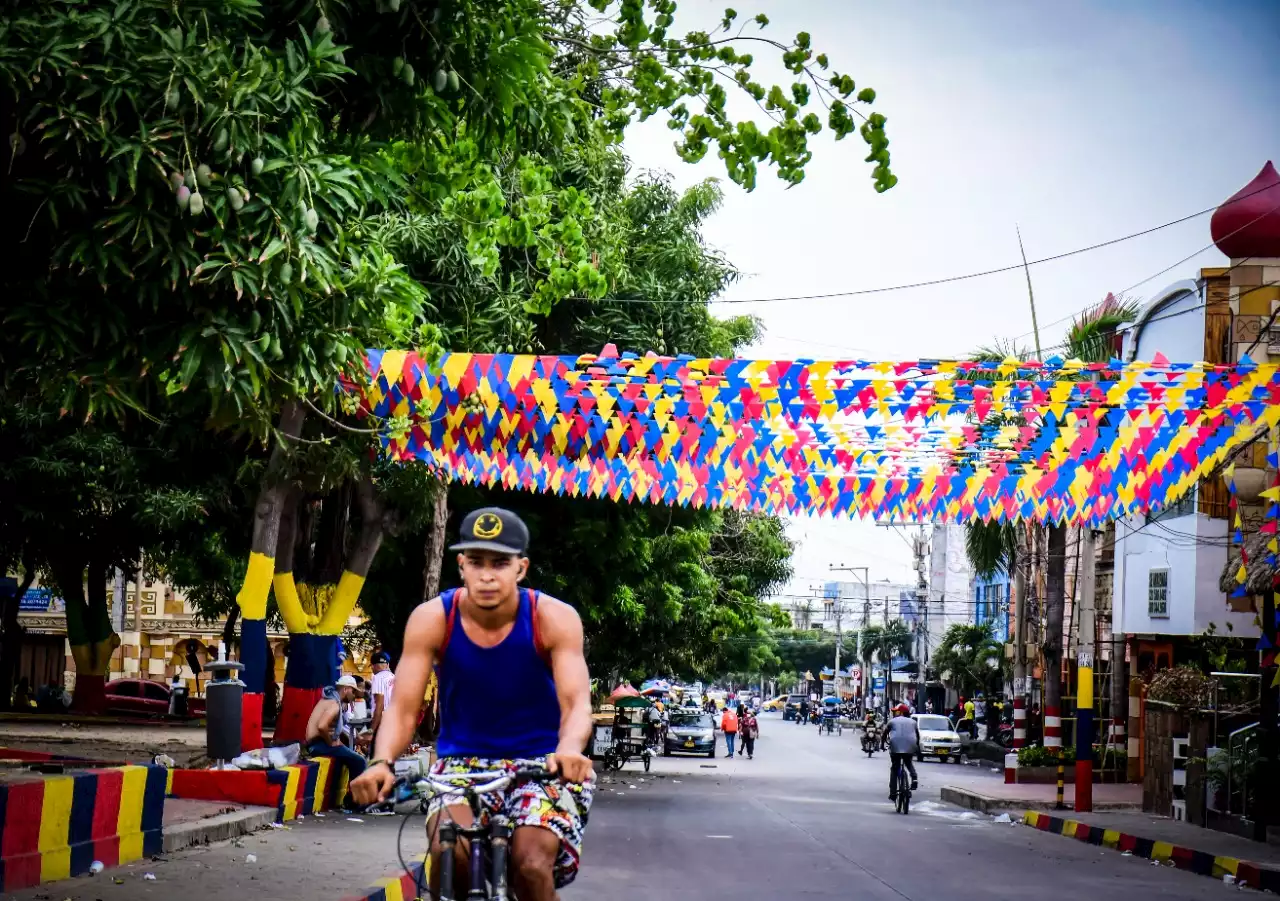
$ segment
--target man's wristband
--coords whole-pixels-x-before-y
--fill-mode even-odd
[[[394,771],[394,768],[388,760],[379,758],[371,761],[367,764],[367,769],[371,769],[379,765],[383,765]]]

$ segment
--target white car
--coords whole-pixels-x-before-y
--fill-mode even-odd
[[[955,730],[947,717],[934,714],[916,714],[912,716],[916,722],[920,735],[920,748],[916,758],[922,761],[925,756],[935,756],[944,762],[949,759],[959,762],[963,748],[962,738]]]

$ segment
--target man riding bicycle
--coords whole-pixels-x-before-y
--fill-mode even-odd
[[[900,765],[905,764],[911,777],[911,790],[915,791],[918,787],[917,775],[913,759],[920,749],[920,737],[917,723],[909,714],[909,707],[905,704],[899,704],[894,710],[895,715],[889,724],[889,745],[891,762],[889,788],[889,799],[894,802],[897,798],[897,777]]]
[[[378,733],[373,760],[364,774],[349,785],[355,800],[363,804],[387,800],[396,780],[391,763],[403,752],[413,734],[432,667],[439,678],[440,730],[433,774],[447,780],[450,775],[492,771],[495,776],[541,766],[560,776],[562,783],[527,782],[484,796],[482,819],[502,812],[512,823],[511,872],[520,901],[551,901],[576,875],[594,784],[591,760],[584,753],[592,734],[589,678],[583,650],[583,628],[577,612],[563,602],[518,585],[529,569],[527,527],[516,514],[498,507],[474,511],[464,519],[457,550],[463,584],[418,607],[408,621],[391,704]],[[432,803],[427,830],[432,839],[432,893],[438,898],[440,865],[437,823],[442,813],[463,828],[472,825],[472,812],[460,796],[447,796]],[[454,847],[462,894],[467,893],[468,847],[462,840]]]

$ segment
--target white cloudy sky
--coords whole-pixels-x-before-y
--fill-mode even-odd
[[[821,135],[804,184],[788,190],[765,173],[751,195],[728,183],[725,207],[707,227],[707,234],[748,276],[725,296],[732,299],[800,295],[896,285],[1005,266],[1018,261],[1017,224],[1032,260],[1131,233],[1216,205],[1252,179],[1267,159],[1280,158],[1280,4],[1273,0],[1028,3],[1023,0],[923,0],[891,3],[856,0],[736,0],[741,17],[766,12],[772,34],[784,39],[804,29],[837,69],[879,92],[875,108],[887,116],[897,188],[875,195],[859,137],[838,145]],[[724,306],[725,311],[761,317],[768,334],[748,355],[777,358],[915,358],[961,355],[997,336],[1031,338],[1024,275],[1014,272],[942,286],[854,298]],[[1143,297],[1224,258],[1212,248],[1156,278],[1150,277],[1209,244],[1207,216],[1116,246],[1032,268],[1044,346],[1060,341],[1069,315],[1115,290]],[[871,524],[798,519],[790,531],[800,543],[792,592],[827,579],[829,564],[868,565],[873,579],[905,580],[910,553],[901,537]],[[625,147],[635,167],[671,170],[680,186],[720,174],[714,152],[699,166],[683,165],[671,149],[672,133],[657,121],[632,128]],[[677,29],[713,27],[727,3],[682,0]]]

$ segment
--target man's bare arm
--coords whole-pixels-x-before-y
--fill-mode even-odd
[[[590,697],[590,678],[584,654],[583,627],[578,613],[567,604],[544,596],[538,607],[539,624],[545,648],[551,659],[551,666],[561,710],[559,742],[561,752],[569,749],[580,754],[586,747],[593,733]]]
[[[395,671],[396,684],[391,703],[381,719],[374,751],[374,759],[393,761],[405,750],[416,728],[426,689],[446,627],[443,603],[437,598],[420,606],[411,614],[404,636],[402,653]]]
[[[385,711],[385,696],[381,694],[374,694],[373,699],[372,718],[370,728],[375,734],[379,731]]]

